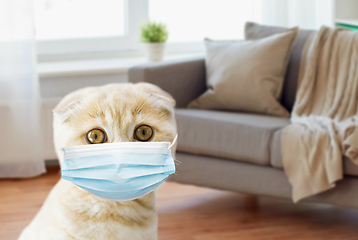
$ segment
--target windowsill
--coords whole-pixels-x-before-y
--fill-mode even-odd
[[[136,65],[150,63],[143,57],[117,58],[100,59],[78,60],[61,61],[51,62],[42,62],[38,63],[37,68],[39,77],[43,79],[55,77],[76,76],[81,76],[101,74],[120,73],[126,73],[129,68]],[[167,55],[163,61],[189,58],[203,56],[203,53],[197,52],[199,53],[183,54]]]

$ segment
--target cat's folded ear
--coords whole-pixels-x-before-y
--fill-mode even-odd
[[[72,109],[74,106],[80,104],[80,101],[87,95],[90,88],[84,88],[86,89],[81,89],[77,91],[71,93],[64,97],[53,110],[53,113],[59,114],[68,112],[68,110]]]
[[[167,103],[172,107],[174,107],[176,103],[176,102],[170,94],[164,91],[159,87],[155,85],[148,83],[137,83],[138,86],[140,86],[147,92],[152,96],[156,97],[162,100]]]

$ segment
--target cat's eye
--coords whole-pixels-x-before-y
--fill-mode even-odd
[[[140,141],[146,141],[150,140],[153,134],[153,131],[151,127],[147,125],[141,125],[136,128],[134,132],[134,138]]]
[[[92,144],[98,144],[106,142],[107,138],[106,134],[103,130],[96,128],[87,132],[86,137],[88,142]]]

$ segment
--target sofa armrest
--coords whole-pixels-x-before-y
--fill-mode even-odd
[[[184,108],[193,100],[202,94],[206,89],[206,85],[205,62],[204,58],[197,58],[195,59],[179,60],[147,64],[133,67],[129,69],[128,78],[129,82],[135,83],[140,82],[146,82],[154,84],[158,86],[173,96],[176,102],[176,108]]]

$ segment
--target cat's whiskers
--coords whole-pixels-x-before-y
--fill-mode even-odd
[[[176,159],[174,159],[174,163],[177,165],[181,164],[182,162]]]

